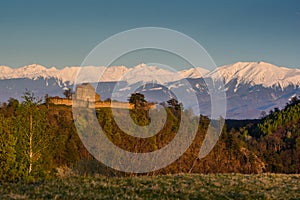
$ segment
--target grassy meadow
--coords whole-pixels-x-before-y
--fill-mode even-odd
[[[270,174],[247,175],[241,174],[210,174],[206,175],[200,174],[180,174],[178,175],[169,175],[152,177],[150,176],[126,177],[112,177],[98,176],[92,177],[76,176],[31,182],[5,183],[0,185],[0,199],[300,199],[300,175]]]

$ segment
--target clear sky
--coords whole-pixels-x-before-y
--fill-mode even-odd
[[[281,66],[300,68],[300,0],[209,0],[205,1],[153,0],[72,0],[25,0],[7,0],[0,3],[0,65],[7,65],[13,67],[18,67],[29,64],[36,63],[49,67],[54,66],[60,67],[64,66],[79,65],[88,53],[100,42],[112,35],[133,28],[149,26],[170,28],[182,32],[198,41],[210,54],[218,66],[239,61],[266,61]]]

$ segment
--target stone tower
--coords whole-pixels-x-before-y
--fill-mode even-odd
[[[100,95],[96,93],[95,89],[91,84],[87,83],[83,83],[83,84],[77,86],[76,89],[75,95],[75,99],[79,101],[94,102],[100,101]]]

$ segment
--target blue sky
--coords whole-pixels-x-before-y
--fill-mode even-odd
[[[155,0],[124,0],[98,1],[94,0],[76,1],[50,0],[40,1],[30,0],[26,1],[9,0],[0,2],[0,65],[7,65],[13,67],[17,67],[33,63],[38,63],[49,67],[54,66],[58,67],[76,65],[80,65],[87,54],[100,42],[114,34],[133,28],[149,26],[170,28],[181,32],[195,39],[207,50],[218,66],[239,61],[264,61],[282,66],[300,68],[300,1],[294,0],[234,0],[218,1],[214,0],[206,1],[181,1],[175,0],[171,1]]]

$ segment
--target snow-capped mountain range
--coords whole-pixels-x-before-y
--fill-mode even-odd
[[[210,77],[214,79],[223,81],[226,86],[232,79],[237,79],[237,88],[240,84],[261,85],[265,87],[272,87],[277,86],[283,89],[290,85],[300,85],[300,69],[296,69],[280,67],[264,62],[238,62],[233,64],[222,66],[215,69],[214,71],[210,72],[206,69],[200,67],[174,72],[159,68],[155,66],[148,66],[145,64],[138,65],[132,68],[128,68],[124,66],[115,66],[106,68],[102,66],[88,66],[82,67],[83,71],[91,77],[86,78],[92,82],[113,82],[122,80],[132,83],[142,80],[149,81],[138,77],[148,78],[147,77],[153,78],[160,76],[165,78],[160,79],[164,83],[179,80],[185,78],[191,78]],[[47,68],[41,65],[33,64],[18,68],[11,68],[7,66],[0,66],[0,80],[26,78],[35,80],[39,78],[49,79],[54,78],[64,83],[68,82],[73,84],[81,68],[78,66],[66,67],[62,69],[58,69],[54,67],[50,68]],[[101,78],[98,74],[102,74]]]
[[[233,64],[219,67],[210,72],[200,67],[179,71],[171,71],[154,66],[149,66],[145,64],[141,64],[130,68],[123,66],[104,67],[92,66],[81,67],[75,66],[58,69],[54,67],[50,68],[35,64],[30,65],[14,69],[7,66],[0,66],[0,102],[5,102],[11,97],[20,99],[26,88],[34,92],[41,97],[48,93],[51,96],[62,96],[63,89],[74,86],[74,83],[89,82],[93,82],[98,83],[97,92],[101,95],[101,99],[109,98],[117,82],[122,82],[120,89],[119,87],[120,96],[122,96],[126,90],[131,90],[137,86],[139,82],[146,83],[153,83],[153,85],[137,89],[139,92],[143,92],[148,100],[159,102],[163,101],[173,96],[167,89],[187,90],[183,85],[187,82],[182,81],[187,79],[192,87],[187,91],[196,95],[201,103],[200,107],[202,112],[209,115],[210,99],[206,84],[211,80],[223,82],[227,98],[227,118],[257,118],[263,110],[268,111],[276,107],[282,108],[291,96],[300,94],[300,69],[280,67],[264,62],[238,62]]]
[[[248,84],[252,86],[257,85],[261,85],[265,87],[275,87],[277,86],[283,89],[291,85],[300,85],[300,69],[294,69],[276,66],[269,63],[263,62],[238,62],[231,65],[226,65],[218,68],[207,75],[215,80],[222,80],[226,85],[232,80],[236,79],[237,81],[236,87],[242,84]]]
[[[164,83],[179,80],[185,78],[199,78],[207,74],[209,71],[205,69],[201,68],[193,68],[176,72],[172,72],[155,66],[149,66],[145,64],[141,64],[136,66],[132,68],[128,68],[124,66],[120,66],[104,67],[102,66],[66,67],[62,69],[56,69],[55,67],[47,68],[41,65],[33,64],[22,67],[14,69],[7,66],[0,66],[0,80],[9,79],[13,79],[26,78],[35,80],[39,78],[48,79],[53,78],[64,83],[74,84],[73,83],[79,80],[84,81],[84,80],[92,82],[107,82],[126,81],[130,83],[134,83],[142,80],[146,81],[150,81],[153,79],[157,79]],[[85,75],[87,77],[81,77]]]

